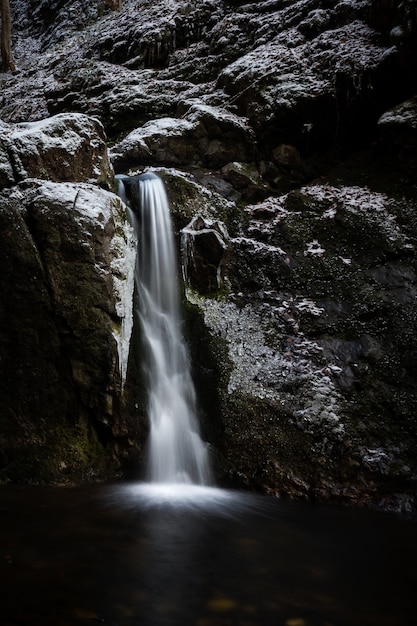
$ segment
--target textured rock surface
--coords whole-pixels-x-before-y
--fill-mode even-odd
[[[221,108],[189,103],[189,107],[181,118],[164,118],[151,122],[132,132],[111,150],[111,157],[116,170],[122,171],[130,167],[160,163],[166,165],[187,165],[191,164],[203,167],[218,169],[232,161],[239,159],[251,162],[255,156],[255,135],[245,120]]]
[[[184,264],[201,270],[190,274],[188,296],[198,381],[208,435],[216,443],[218,468],[224,479],[275,494],[356,503],[374,502],[383,507],[411,511],[415,505],[414,498],[416,429],[414,418],[417,400],[414,379],[416,351],[417,287],[416,277],[415,228],[404,216],[415,216],[416,202],[355,186],[317,184],[246,206],[237,224],[235,211],[214,211],[223,217],[230,232],[221,238],[226,247],[222,261],[217,297],[213,297],[212,259],[197,242],[196,232],[209,233],[210,219],[200,204],[193,221],[183,228],[183,238],[192,236],[197,245],[184,245]],[[178,176],[184,207],[187,188]],[[177,187],[171,183],[174,208]],[[180,226],[186,217],[175,214]],[[212,207],[219,203],[213,194]]]
[[[133,272],[135,249],[132,231],[126,220],[125,209],[117,196],[96,186],[79,182],[56,182],[27,178],[23,182],[2,191],[0,199],[1,239],[0,252],[2,271],[0,280],[2,293],[0,346],[1,382],[1,447],[0,476],[2,480],[62,482],[101,478],[113,473],[120,462],[114,452],[116,444],[126,440],[127,428],[121,417],[121,390],[126,374],[129,344],[132,327]],[[7,129],[8,151],[21,166],[12,168],[23,179],[25,167],[49,178],[78,178],[95,176],[100,180],[107,178],[110,170],[103,141],[92,129],[98,124],[82,116],[75,116],[78,126],[91,131],[83,137],[73,131],[74,125],[72,115],[56,124],[56,119],[22,130]],[[80,155],[68,173],[65,162],[75,156],[69,145]],[[57,145],[50,130],[59,127],[62,145]]]
[[[37,177],[59,181],[85,181],[108,185],[112,180],[113,174],[107,153],[104,130],[99,121],[84,115],[69,113],[59,115],[37,122],[8,125],[4,124],[0,128],[0,161],[5,185],[10,185],[32,177]]]
[[[2,193],[4,251],[13,256],[22,247],[30,260],[19,263],[19,303],[8,298],[2,310],[9,324],[15,319],[14,337],[23,348],[10,360],[17,379],[42,358],[51,380],[62,380],[63,415],[72,415],[121,461],[139,455],[146,428],[141,420],[144,393],[140,385],[140,353],[130,360],[122,408],[115,387],[115,361],[127,346],[113,330],[126,317],[122,307],[109,306],[108,291],[124,292],[123,248],[127,232],[120,233],[120,252],[86,274],[86,314],[73,315],[78,279],[84,289],[84,267],[75,278],[65,273],[66,245],[59,247],[57,229],[40,257],[38,240],[33,241],[32,227],[58,215],[68,216],[67,191],[52,211],[45,198],[47,183],[23,182],[27,176],[76,183],[91,181],[107,187],[113,183],[104,145],[103,127],[109,139],[111,160],[118,173],[137,173],[147,166],[159,171],[167,183],[180,248],[181,232],[187,264],[186,332],[193,355],[204,430],[212,445],[218,477],[225,482],[283,495],[373,505],[405,511],[416,510],[416,402],[414,376],[416,361],[416,219],[415,94],[417,90],[417,27],[414,1],[344,0],[337,2],[265,0],[257,3],[173,0],[150,2],[124,1],[120,12],[107,11],[104,2],[49,0],[25,3],[12,0],[18,74],[0,76],[0,185],[13,188]],[[34,384],[29,401],[8,417],[10,437],[2,449],[18,448],[15,424],[27,414],[26,433],[41,416]],[[93,241],[108,242],[75,222],[70,246],[73,261],[95,259]],[[34,274],[43,288],[29,291],[27,298],[43,307],[42,336],[50,336],[50,352],[30,329],[38,327],[26,313],[24,276]],[[98,193],[103,203],[118,203],[111,194],[80,185],[78,199]],[[31,434],[34,451],[46,446]],[[23,344],[18,326],[33,339]],[[58,402],[55,387],[50,389],[51,406]],[[43,277],[47,266],[56,288]],[[54,150],[43,156],[45,141]],[[57,476],[47,468],[45,479]],[[27,124],[62,114],[32,126]],[[61,438],[53,450],[62,451]]]

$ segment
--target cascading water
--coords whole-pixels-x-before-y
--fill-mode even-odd
[[[143,364],[148,390],[148,406],[150,429],[148,448],[148,481],[155,483],[166,483],[207,485],[211,483],[211,474],[207,448],[200,437],[196,413],[196,395],[191,375],[189,354],[182,336],[176,258],[168,201],[162,180],[153,173],[145,173],[138,177],[120,178],[126,188],[134,212],[131,216],[138,238],[138,249],[136,271],[136,281],[138,300],[136,311],[142,332],[144,352]]]

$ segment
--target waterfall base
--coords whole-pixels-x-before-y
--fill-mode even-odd
[[[3,625],[84,626],[95,623],[123,626],[181,626],[195,624],[218,626],[229,624],[324,626],[329,623],[344,626],[412,626],[415,622],[415,589],[417,585],[415,523],[389,514],[296,502],[283,502],[264,497],[225,492],[225,499],[215,490],[214,505],[185,506],[146,505],[147,498],[136,496],[129,486],[97,486],[80,489],[5,486],[0,488],[2,506],[0,537],[4,550],[0,564],[0,580],[2,591],[1,617]]]

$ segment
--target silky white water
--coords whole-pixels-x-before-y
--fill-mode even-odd
[[[200,437],[197,417],[196,396],[191,374],[189,354],[181,331],[181,323],[177,263],[168,200],[162,180],[154,174],[147,173],[133,180],[137,188],[132,190],[131,197],[138,215],[135,219],[138,239],[136,278],[138,301],[136,309],[141,328],[143,352],[142,359],[148,392],[148,411],[150,427],[147,463],[147,479],[154,483],[194,484],[207,485],[212,482],[207,447]]]

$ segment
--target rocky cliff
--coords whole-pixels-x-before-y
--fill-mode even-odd
[[[287,496],[373,505],[410,512],[416,508],[416,254],[416,3],[381,0],[267,0],[257,3],[171,0],[148,1],[124,0],[121,11],[110,11],[105,3],[56,0],[12,2],[17,73],[0,76],[0,166],[2,233],[2,307],[1,362],[3,367],[1,470],[3,479],[56,482],[114,475],[139,462],[146,433],[137,352],[127,367],[132,283],[128,268],[134,245],[121,202],[114,194],[114,173],[135,174],[150,166],[165,179],[172,208],[185,280],[185,318],[204,428],[221,482]]]

